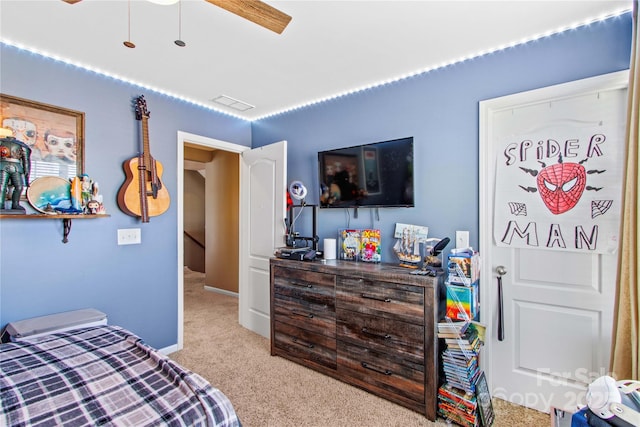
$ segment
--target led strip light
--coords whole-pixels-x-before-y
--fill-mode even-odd
[[[315,100],[300,104],[252,119],[252,121],[255,121],[271,117],[343,97],[400,81],[474,59],[538,40],[578,28],[621,16],[627,13],[631,12],[632,8],[625,8],[570,25],[562,27],[558,29],[539,34],[490,49],[484,50],[471,55],[464,56],[457,59],[441,63],[441,64],[408,73],[375,83],[335,94],[327,97],[319,98]]]
[[[6,39],[0,37],[0,43],[25,51],[73,66],[110,78],[133,85],[216,112],[245,121],[252,122],[283,114],[340,98],[394,83],[413,77],[491,54],[541,39],[620,16],[630,12],[632,8],[625,8],[580,22],[506,44],[465,56],[430,67],[425,68],[371,84],[302,103],[250,119],[224,111],[198,101],[155,87],[139,82],[72,60],[60,57],[56,55]]]

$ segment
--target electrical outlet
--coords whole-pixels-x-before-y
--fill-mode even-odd
[[[118,229],[117,231],[118,245],[122,245],[141,244],[141,228],[132,228],[130,229]]]
[[[469,247],[469,231],[456,231],[456,248],[465,248]]]

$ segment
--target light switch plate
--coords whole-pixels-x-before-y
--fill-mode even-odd
[[[141,244],[141,228],[132,228],[130,229],[118,229],[117,231],[118,245],[122,245]]]
[[[456,248],[465,248],[469,247],[469,231],[456,231]]]

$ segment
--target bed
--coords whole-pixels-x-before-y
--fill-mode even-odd
[[[231,402],[225,395],[200,376],[186,369],[147,345],[136,335],[119,326],[96,326],[68,331],[0,345],[0,425],[15,426],[57,426],[62,425],[85,426],[107,425],[116,426],[241,426]]]

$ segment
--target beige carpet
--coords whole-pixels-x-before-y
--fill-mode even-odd
[[[270,426],[278,427],[297,426],[323,427],[328,426],[427,426],[448,425],[445,420],[440,419],[435,423],[428,421],[424,416],[281,358],[271,356],[268,340],[238,325],[238,298],[204,290],[204,274],[185,269],[185,300],[184,349],[169,356],[173,359],[203,376],[229,397],[245,427]],[[548,415],[494,399],[494,408],[497,418],[493,426],[550,426],[550,419]]]

